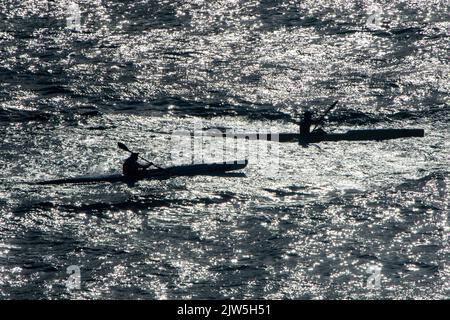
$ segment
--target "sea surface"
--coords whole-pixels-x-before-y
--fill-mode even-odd
[[[352,1],[346,0],[248,0],[188,0],[90,1],[1,0],[0,5],[0,299],[449,299],[450,111],[450,2],[429,0]],[[38,186],[26,182],[58,178],[116,172],[128,154],[116,147],[119,141],[161,166],[214,159],[250,159],[244,176],[200,176],[138,182],[134,185],[101,183],[86,185]],[[339,102],[326,118],[325,130],[336,133],[359,128],[423,128],[426,137],[383,141],[320,143],[304,148],[298,144],[197,137],[183,141],[174,131],[237,130],[244,132],[297,132],[296,120],[303,111],[312,110],[318,118],[335,101]]]

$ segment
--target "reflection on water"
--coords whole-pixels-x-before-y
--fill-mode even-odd
[[[75,1],[81,9],[81,30],[75,32],[66,29],[67,10],[61,3],[11,0],[0,3],[0,123],[1,146],[0,163],[0,298],[104,298],[108,299],[227,298],[290,298],[294,299],[379,298],[447,298],[449,150],[448,105],[449,80],[448,51],[448,4],[437,1],[388,1],[375,6],[372,1],[149,1]],[[378,142],[350,142],[328,143],[302,148],[294,143],[271,146],[278,156],[263,157],[246,141],[237,142],[223,154],[226,159],[250,158],[245,177],[216,177],[202,176],[161,181],[142,181],[132,188],[124,184],[33,186],[21,182],[117,171],[126,155],[115,147],[120,140],[161,166],[172,163],[173,131],[201,128],[283,132],[298,132],[292,120],[306,108],[321,113],[336,99],[340,105],[329,115],[326,130],[340,132],[357,128],[403,128],[416,127],[425,129],[426,137]],[[67,290],[68,266],[79,266],[81,275],[81,290]],[[366,26],[367,18],[379,9],[383,12],[380,27],[375,30]],[[223,151],[226,142],[217,139],[204,142],[205,150]],[[380,269],[379,288],[366,287],[375,267]],[[259,142],[262,151],[271,143]]]

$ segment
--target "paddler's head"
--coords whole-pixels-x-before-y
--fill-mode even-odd
[[[130,157],[131,160],[133,160],[137,161],[139,156],[139,153],[132,153]]]
[[[312,114],[314,114],[310,111],[305,111],[304,114],[304,119],[307,120],[311,120],[312,118]]]

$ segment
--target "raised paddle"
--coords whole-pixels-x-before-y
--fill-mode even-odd
[[[310,132],[313,132],[319,128],[323,125],[323,122],[326,116],[330,113],[332,109],[336,108],[335,107],[338,103],[338,101],[335,101],[324,113],[320,119],[318,120],[316,125],[312,131]]]
[[[158,169],[159,169],[166,172],[166,173],[170,173],[169,171],[163,168],[156,165],[152,162],[140,156],[139,157],[139,158],[147,162],[151,165],[152,165]],[[122,150],[126,151],[130,153],[133,153],[126,145],[120,142],[118,142],[118,147]]]

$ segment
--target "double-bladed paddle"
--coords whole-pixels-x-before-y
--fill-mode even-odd
[[[318,120],[316,125],[312,131],[313,132],[318,129],[323,125],[323,122],[325,118],[331,111],[331,110],[335,108],[338,103],[338,101],[335,101],[324,113],[319,120]]]
[[[163,168],[156,165],[152,162],[140,156],[139,157],[139,158],[147,162],[151,165],[152,165],[158,169],[159,169],[166,172],[167,173],[171,173],[168,170]],[[126,145],[120,142],[118,142],[118,147],[122,150],[129,152],[129,153],[133,153]]]

